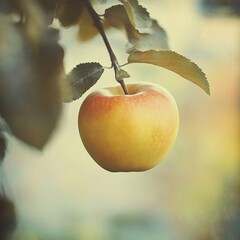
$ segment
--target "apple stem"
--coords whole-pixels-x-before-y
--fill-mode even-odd
[[[89,0],[86,0],[85,3],[88,11],[94,23],[94,25],[98,30],[101,36],[108,51],[112,65],[113,69],[114,67],[115,77],[116,79],[120,84],[123,90],[126,95],[129,94],[125,83],[123,79],[117,77],[117,73],[120,69],[120,66],[114,53],[107,37],[104,29],[100,18],[92,6]]]

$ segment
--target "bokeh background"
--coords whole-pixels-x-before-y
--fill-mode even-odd
[[[167,32],[171,49],[189,58],[200,66],[206,74],[211,88],[211,96],[206,95],[201,89],[170,71],[149,65],[129,65],[124,68],[131,74],[131,82],[148,81],[165,86],[173,95],[179,107],[180,119],[180,130],[174,146],[162,162],[152,170],[140,173],[110,173],[99,167],[89,156],[83,146],[78,133],[77,118],[80,105],[86,94],[81,99],[69,104],[65,104],[61,119],[49,143],[43,152],[38,152],[8,135],[8,152],[5,160],[1,167],[1,181],[5,187],[6,194],[15,204],[18,220],[17,229],[13,235],[14,239],[29,240],[47,239],[70,240],[212,240],[240,240],[240,179],[239,170],[240,152],[239,148],[240,138],[239,134],[240,72],[240,30],[239,1],[235,1],[234,7],[229,7],[234,1],[160,0],[145,1],[140,1]],[[100,37],[95,38],[87,44],[79,42],[76,37],[77,29],[72,28],[61,31],[61,42],[65,50],[65,68],[67,72],[81,62],[97,61],[106,66],[110,66],[109,57]],[[127,56],[124,52],[126,41],[124,34],[116,30],[110,30],[108,36],[120,63],[125,63]],[[111,70],[106,70],[101,79],[90,91],[110,85],[116,84]],[[220,7],[214,3],[220,2]]]

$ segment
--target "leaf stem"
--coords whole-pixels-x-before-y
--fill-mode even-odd
[[[90,15],[94,23],[94,25],[98,30],[101,36],[108,51],[112,65],[112,68],[113,66],[115,72],[115,76],[116,80],[120,83],[123,90],[126,95],[129,94],[127,88],[123,79],[121,78],[117,78],[117,71],[121,70],[120,69],[120,66],[114,53],[107,37],[104,29],[100,18],[99,16],[93,8],[89,0],[85,0],[85,4]]]

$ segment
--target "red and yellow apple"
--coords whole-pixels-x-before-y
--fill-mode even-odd
[[[78,123],[80,135],[83,143],[90,156],[103,168],[112,172],[144,171],[155,167],[165,155],[173,144],[178,131],[179,121],[178,108],[173,98],[169,92],[162,87],[150,84],[140,83],[127,85],[129,94],[125,95],[120,86],[107,88],[96,91],[87,96],[82,104],[79,112]]]

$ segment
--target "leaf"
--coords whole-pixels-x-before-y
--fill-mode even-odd
[[[120,1],[123,2],[123,5],[127,13],[129,20],[134,28],[140,32],[140,33],[144,33],[148,32],[147,28],[151,28],[152,24],[152,19],[151,19],[149,14],[146,9],[140,5],[139,4],[137,0],[130,0],[126,1]]]
[[[20,24],[25,32],[24,34],[27,35],[28,40],[32,41],[31,45],[32,44],[38,44],[38,40],[43,37],[42,36],[47,26],[47,21],[46,17],[37,1],[25,0],[22,1],[10,0],[10,5],[14,7],[15,10],[19,12],[19,16],[18,16],[20,19],[23,18],[24,23],[23,25],[20,21]]]
[[[53,24],[51,23],[53,22],[55,15],[55,11],[57,7],[57,0],[38,0],[40,6],[41,6],[44,11],[46,19],[47,25]]]
[[[123,79],[131,77],[130,76],[125,70],[121,69],[119,70],[117,70],[116,73],[116,77],[117,81],[119,78],[120,80]]]
[[[177,52],[169,51],[160,51],[148,50],[150,51],[142,52],[134,52],[129,55],[128,59],[128,63],[147,63],[162,67],[174,72],[186,79],[194,83],[204,90],[206,93],[210,95],[209,83],[208,82],[205,75],[199,67],[188,59],[183,56],[176,53]]]
[[[158,21],[153,20],[152,27],[149,29],[151,29],[151,33],[146,33],[144,34],[139,32],[133,28],[128,28],[127,31],[129,42],[127,46],[127,53],[129,53],[137,51],[141,51],[156,50],[156,51],[163,50],[168,50],[169,48],[167,35],[165,31],[162,27],[161,28],[157,22]]]
[[[78,36],[81,41],[85,41],[89,40],[94,37],[98,34],[98,30],[96,28],[93,23],[93,21],[89,13],[85,7],[82,11],[82,13],[78,23],[79,27]]]
[[[101,76],[104,71],[104,68],[98,63],[85,63],[77,65],[69,74],[68,73],[63,84],[64,86],[63,101],[66,102],[70,102],[77,99],[82,96],[85,92],[95,84]]]
[[[128,25],[131,25],[130,20],[129,22],[128,16],[123,6],[121,5],[117,5],[106,9],[104,15],[105,21],[106,21],[113,27],[118,29],[127,28]]]
[[[0,239],[10,239],[16,229],[17,225],[17,221],[16,210],[13,202],[8,199],[4,196],[0,196],[0,235]],[[3,191],[2,189],[4,195],[4,188]]]
[[[4,159],[5,155],[7,142],[5,137],[4,135],[5,125],[4,121],[1,117],[0,115],[0,164],[3,159]]]
[[[107,7],[119,4],[119,0],[91,0],[91,2],[94,6],[94,4],[99,4],[109,6]]]
[[[59,78],[62,72],[63,66],[63,50],[57,42],[57,31],[49,30],[43,34],[44,38],[39,40],[39,45],[32,45],[31,41],[22,29],[9,23],[6,19],[0,19],[0,64],[0,114],[9,127],[12,134],[26,143],[39,149],[42,149],[49,139],[55,127],[61,111],[61,102],[59,84]]]
[[[4,159],[5,155],[6,147],[6,140],[2,133],[1,134],[1,129],[0,132],[0,162]]]
[[[67,27],[77,24],[78,21],[80,17],[83,7],[84,1],[68,0],[59,0],[57,4],[56,13],[56,18],[58,18],[62,26]]]
[[[99,34],[99,32],[97,28],[95,27],[92,19],[89,13],[86,8],[83,8],[80,18],[78,22],[79,27],[78,34],[78,39],[81,41],[86,41],[90,40]],[[109,25],[105,22],[101,23],[106,31],[109,27]]]
[[[109,0],[92,0],[93,5],[95,3],[93,2],[98,2],[100,4],[104,4]]]
[[[0,3],[0,12],[5,14],[16,13],[21,14],[22,12],[22,10],[20,6],[22,3],[18,1],[14,0],[1,0]]]
[[[42,18],[45,18],[45,24],[50,25],[53,21],[58,0],[34,0],[36,1],[28,0],[20,0],[22,1],[14,0],[1,0],[0,7],[0,12],[6,13],[7,14],[11,13],[16,14],[16,13],[23,16],[29,16],[30,13],[33,18],[32,17],[30,21],[36,21],[36,17],[38,19],[40,14]]]
[[[165,50],[169,49],[168,44],[168,40],[167,35],[163,28],[159,26],[156,20],[152,20],[152,26],[148,28],[146,33],[141,33],[133,27],[129,19],[129,17],[125,9],[122,5],[119,5],[106,9],[104,16],[106,21],[113,27],[119,29],[125,29],[129,42],[126,50],[128,54],[135,51],[145,51],[153,49],[154,50]]]

